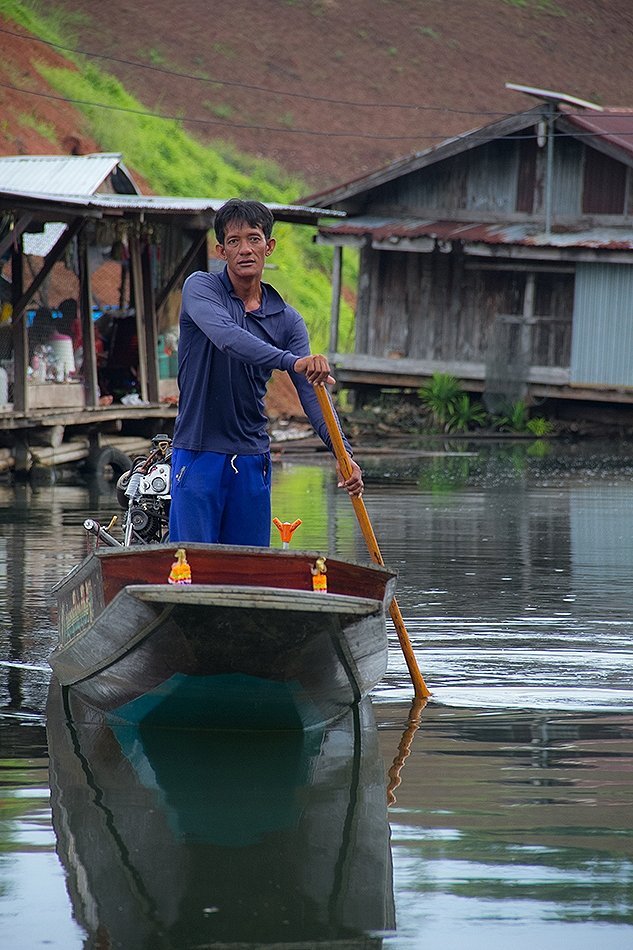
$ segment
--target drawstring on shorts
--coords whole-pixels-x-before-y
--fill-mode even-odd
[[[238,470],[235,464],[235,461],[237,457],[237,454],[235,454],[231,457],[230,462],[231,466],[233,470],[236,474],[239,474]]]

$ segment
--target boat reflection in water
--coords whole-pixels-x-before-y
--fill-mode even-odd
[[[110,726],[52,679],[47,709],[53,815],[59,855],[66,871],[67,885],[77,920],[87,933],[85,948],[184,948],[206,946],[328,946],[344,940],[346,947],[380,947],[380,933],[394,928],[393,893],[384,767],[370,701],[352,708],[344,717],[320,730],[277,732],[194,731]]]

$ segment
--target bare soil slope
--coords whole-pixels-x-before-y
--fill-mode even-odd
[[[35,154],[87,153],[100,150],[98,143],[84,133],[83,119],[75,108],[62,100],[38,74],[33,64],[38,61],[52,67],[67,67],[69,62],[49,46],[31,38],[25,40],[13,34],[25,34],[23,28],[0,16],[0,40],[2,52],[0,59],[0,155]]]
[[[82,15],[75,42],[83,49],[169,71],[162,72],[104,60],[102,64],[118,76],[145,104],[159,111],[204,120],[207,124],[190,124],[191,131],[205,140],[224,139],[249,152],[273,159],[316,189],[349,180],[396,157],[427,148],[447,136],[484,124],[497,116],[533,106],[531,98],[504,89],[507,81],[562,91],[607,105],[633,105],[631,46],[633,39],[633,5],[630,0],[258,0],[225,2],[156,0],[132,4],[125,0],[63,0],[64,9]],[[173,76],[175,70],[201,79]]]

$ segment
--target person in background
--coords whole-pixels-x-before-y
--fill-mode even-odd
[[[73,344],[73,349],[76,355],[82,345],[82,333],[81,322],[78,313],[78,309],[77,302],[71,298],[65,298],[59,305],[60,316],[59,321],[59,332],[63,334],[71,337]]]
[[[270,545],[271,505],[271,464],[264,401],[266,386],[274,368],[289,372],[309,421],[325,445],[333,450],[313,386],[333,382],[326,357],[311,354],[307,328],[301,315],[284,301],[273,287],[261,281],[265,262],[275,247],[272,212],[260,202],[231,199],[218,211],[215,220],[216,252],[226,263],[222,274],[197,272],[189,276],[183,286],[180,324],[178,384],[180,395],[173,440],[170,542],[193,541],[264,546]],[[352,476],[345,481],[338,469],[339,484],[355,497],[363,492],[362,472],[352,457]],[[352,450],[344,437],[351,458]]]

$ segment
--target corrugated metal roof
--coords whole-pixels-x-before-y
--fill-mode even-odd
[[[132,181],[130,175],[121,163],[121,153],[95,153],[81,156],[57,155],[46,156],[32,155],[0,157],[0,188],[19,192],[44,193],[56,195],[83,194],[94,194],[113,171],[120,167],[128,178]]]
[[[174,212],[188,215],[215,212],[229,199],[194,198],[175,196],[160,196],[105,194],[55,193],[25,189],[6,188],[0,185],[0,206],[10,207],[12,199],[31,207],[40,205],[43,213],[48,205],[59,209],[78,210],[82,208],[89,210],[137,213],[144,212],[169,214]],[[278,220],[292,221],[307,220],[316,223],[317,219],[324,217],[340,218],[345,216],[344,212],[309,206],[264,202]]]
[[[30,190],[3,188],[0,184],[0,210],[14,211],[26,207],[40,219],[58,214],[65,217],[87,211],[105,214],[109,212],[119,215],[131,214],[136,216],[142,213],[172,216],[179,213],[184,216],[201,215],[212,215],[225,203],[225,199],[191,198],[175,196],[158,196],[107,194],[62,194],[35,192]],[[270,209],[277,221],[317,225],[319,220],[325,217],[340,218],[345,216],[344,212],[304,206],[267,202],[266,206]],[[24,253],[39,256],[46,256],[66,228],[65,224],[47,220],[41,232],[23,234]]]
[[[23,236],[23,250],[25,254],[45,257],[66,229],[66,225],[58,222],[45,222],[43,231],[38,233],[30,233],[26,232]]]
[[[592,134],[621,149],[629,156],[633,155],[633,109],[619,108],[605,108],[600,112],[587,112],[581,113],[561,104],[560,110],[569,123],[583,132]]]
[[[573,230],[564,231],[557,228],[556,232],[546,233],[533,224],[526,223],[508,224],[498,224],[475,222],[464,222],[407,218],[389,218],[357,216],[329,225],[322,225],[319,229],[320,233],[330,235],[369,236],[373,242],[393,243],[395,249],[400,240],[427,237],[441,242],[450,241],[461,241],[465,243],[481,243],[493,245],[520,245],[532,247],[583,248],[593,249],[633,250],[633,229],[599,227],[583,231]]]

